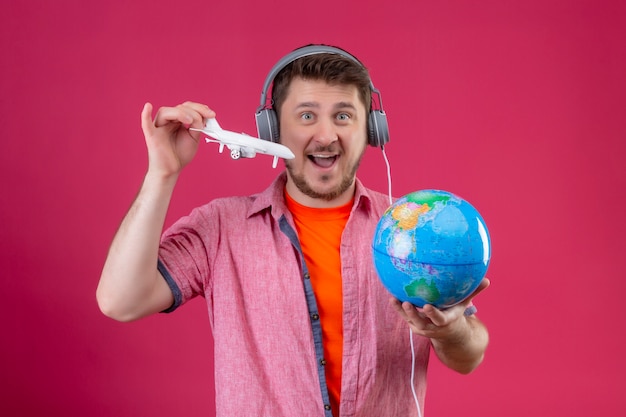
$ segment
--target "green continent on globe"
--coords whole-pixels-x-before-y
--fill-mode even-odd
[[[445,204],[451,199],[450,195],[439,193],[441,192],[432,192],[427,190],[423,190],[405,196],[408,201],[418,204],[427,204],[432,207],[436,202],[440,202]]]
[[[440,293],[434,281],[431,281],[431,284],[427,283],[425,279],[421,278],[412,281],[404,287],[407,296],[412,297],[418,297],[428,302],[433,302],[440,297]]]

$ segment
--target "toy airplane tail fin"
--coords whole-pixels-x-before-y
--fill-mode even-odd
[[[219,124],[215,118],[209,118],[211,119],[207,119],[206,124],[207,125],[205,125],[208,130],[215,131],[221,131],[222,129]]]

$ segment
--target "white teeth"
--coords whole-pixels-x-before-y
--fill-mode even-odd
[[[315,164],[320,167],[326,168],[330,168],[335,162],[337,158],[337,155],[312,155],[308,158]]]

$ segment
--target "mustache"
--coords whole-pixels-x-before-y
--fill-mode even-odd
[[[323,145],[316,144],[313,149],[311,149],[307,152],[312,153],[318,153],[316,152],[324,153],[322,152],[331,153],[340,153],[341,149],[337,143],[335,142],[334,142],[329,145],[321,146]]]

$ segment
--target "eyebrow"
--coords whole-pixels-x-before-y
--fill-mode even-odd
[[[336,110],[345,109],[351,109],[356,110],[356,106],[350,102],[346,102],[342,101],[334,104],[332,108]],[[302,102],[296,106],[296,109],[307,108],[319,108],[320,104],[316,102]]]

